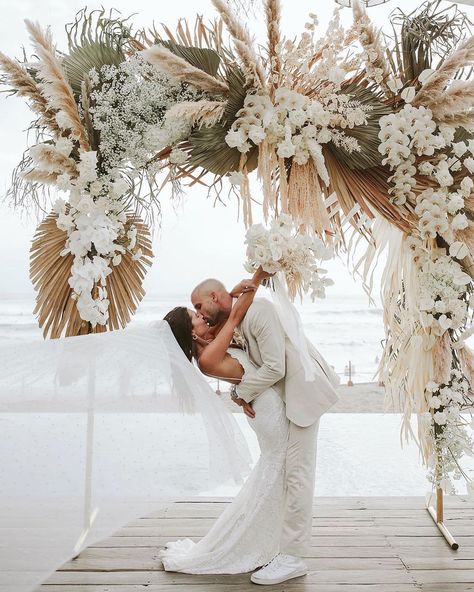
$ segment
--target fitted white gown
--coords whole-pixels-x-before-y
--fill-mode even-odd
[[[285,465],[288,440],[289,424],[282,399],[273,388],[269,388],[254,399],[253,406],[256,413],[256,418],[246,418],[256,434],[261,452],[260,458],[237,495],[215,522],[204,537],[196,543],[187,538],[167,543],[166,548],[158,552],[165,570],[197,574],[229,574],[250,572],[271,560],[278,552],[283,519],[285,495]],[[246,374],[257,371],[245,351],[230,347],[228,353],[239,361]]]

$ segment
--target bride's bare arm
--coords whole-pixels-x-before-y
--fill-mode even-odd
[[[257,288],[261,283],[269,274],[259,268],[255,273],[252,279],[252,283],[256,289],[242,293],[237,300],[232,309],[229,317],[213,341],[205,347],[200,356],[199,361],[200,368],[205,372],[217,373],[216,369],[224,359],[232,339],[234,330],[243,319],[254,299]]]

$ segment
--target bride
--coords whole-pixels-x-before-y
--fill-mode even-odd
[[[267,563],[278,553],[284,506],[285,486],[285,476],[284,471],[289,425],[282,399],[273,388],[269,388],[253,400],[252,408],[246,408],[247,420],[257,437],[261,452],[259,460],[238,494],[219,517],[205,536],[196,543],[188,539],[169,542],[160,554],[165,570],[199,574],[231,574],[249,572]],[[230,294],[234,296],[240,294],[220,332],[210,342],[205,339],[209,334],[209,326],[200,315],[184,307],[176,307],[165,316],[178,343],[189,360],[195,359],[201,371],[209,376],[216,377],[237,385],[245,374],[256,372],[257,368],[244,350],[233,342],[234,331],[243,319],[254,299],[256,288],[268,274],[260,270],[253,276],[255,290],[246,291],[248,284],[240,283]]]

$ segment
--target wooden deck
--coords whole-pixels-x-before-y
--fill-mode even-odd
[[[445,497],[445,522],[461,547],[455,551],[451,550],[428,514],[422,497],[316,497],[314,506],[312,546],[307,561],[310,571],[307,576],[266,588],[274,591],[365,592],[406,592],[418,590],[433,592],[474,592],[474,500],[462,496]],[[201,576],[164,572],[156,551],[169,540],[186,537],[197,540],[204,534],[229,501],[224,498],[176,502],[163,510],[129,524],[111,537],[84,550],[79,557],[62,566],[37,592],[245,592],[260,589],[249,582],[249,574],[220,576],[216,575]]]

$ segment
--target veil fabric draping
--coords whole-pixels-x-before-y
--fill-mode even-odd
[[[129,522],[159,509],[165,501],[200,495],[223,483],[242,482],[250,469],[251,457],[246,441],[232,413],[233,405],[216,395],[200,372],[184,356],[165,321],[157,321],[145,326],[89,335],[0,346],[1,371],[0,378],[0,592],[32,592],[63,564],[89,545],[111,535]]]

